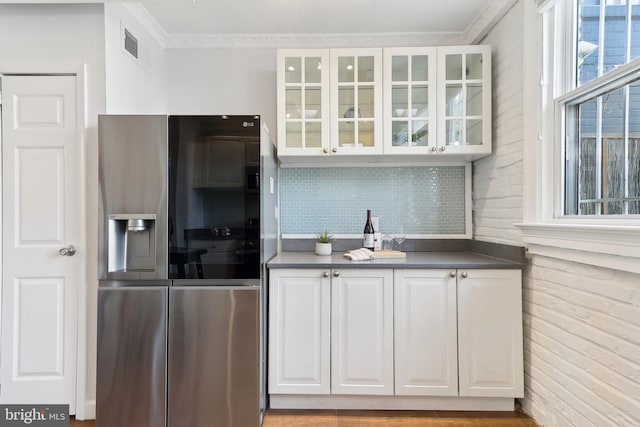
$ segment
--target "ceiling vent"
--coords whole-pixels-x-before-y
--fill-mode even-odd
[[[124,29],[124,49],[131,54],[134,58],[138,59],[138,39],[131,34],[127,29]]]

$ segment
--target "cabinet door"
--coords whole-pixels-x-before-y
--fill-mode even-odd
[[[328,394],[330,390],[330,293],[331,287],[328,269],[277,269],[270,271],[269,296],[269,393],[300,394]]]
[[[436,151],[436,48],[385,48],[383,60],[384,68],[384,154],[424,154]]]
[[[438,47],[438,72],[438,152],[468,154],[489,154],[491,150],[491,51],[488,45],[462,46]]]
[[[395,371],[395,395],[456,396],[458,392],[457,359],[456,288],[456,272],[447,270],[396,270],[394,272],[394,309]]]
[[[382,154],[382,49],[371,49],[332,49],[330,53],[331,75],[331,146],[332,154],[344,155],[363,154]]]
[[[278,156],[317,156],[329,152],[329,51],[320,49],[302,50],[286,50],[278,50],[277,61],[277,109],[278,121]]]
[[[522,329],[521,270],[458,270],[458,336],[460,396],[515,397],[523,397],[523,350]]]
[[[393,395],[393,271],[389,269],[345,269],[340,271],[334,270],[331,286],[332,311],[331,316],[331,394],[340,394]]]

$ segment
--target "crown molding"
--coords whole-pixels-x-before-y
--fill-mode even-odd
[[[487,5],[478,16],[467,28],[463,34],[467,44],[478,44],[496,24],[513,6],[519,0],[494,0],[487,3]]]
[[[428,33],[348,33],[340,34],[336,33],[330,34],[211,34],[191,35],[187,34],[170,36],[171,42],[168,48],[325,48],[329,47],[334,48],[345,47],[414,46],[465,44],[464,34],[459,32],[443,33]]]

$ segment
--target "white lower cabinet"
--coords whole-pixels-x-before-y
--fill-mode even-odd
[[[395,351],[395,395],[458,396],[456,294],[456,271],[436,269],[396,269],[394,273]]]
[[[269,298],[269,393],[275,395],[330,395],[334,398],[347,395],[396,395],[395,399],[440,398],[447,396],[470,398],[513,398],[523,396],[523,374],[521,270],[378,269],[374,268],[322,269],[270,269]]]
[[[458,348],[460,396],[505,397],[523,397],[524,389],[523,376],[522,299],[520,270],[458,270],[457,288],[458,298]]]
[[[279,269],[270,271],[269,296],[269,340],[268,381],[269,393],[296,394],[329,394],[330,390],[330,280],[328,270],[308,269]]]
[[[331,288],[331,394],[394,395],[393,345],[393,269],[345,269],[333,270]]]

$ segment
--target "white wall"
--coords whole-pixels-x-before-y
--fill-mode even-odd
[[[640,275],[538,256],[531,256],[523,275],[523,295],[525,355],[525,397],[521,401],[525,411],[546,427],[567,426],[640,426]],[[493,109],[494,155],[474,163],[474,237],[480,240],[522,245],[518,230],[513,224],[522,222],[522,167],[524,130],[523,105],[531,100],[523,99],[524,57],[523,19],[536,19],[524,16],[524,0],[520,0],[508,14],[492,29],[483,42],[493,45],[494,92]]]
[[[105,38],[107,114],[165,114],[167,110],[166,104],[165,51],[143,26],[136,20],[122,3],[105,3]],[[123,31],[124,27],[138,39],[140,61],[136,59],[122,47]]]
[[[79,348],[79,377],[87,375],[86,389],[79,393],[86,394],[85,404],[80,403],[77,407],[78,414],[93,415],[95,399],[95,355],[97,280],[97,247],[97,115],[105,112],[104,39],[103,5],[99,4],[38,5],[34,4],[17,5],[13,4],[0,4],[0,73],[78,73],[85,88],[84,109],[85,126],[82,137],[84,158],[87,178],[85,195],[87,228],[86,243],[77,245],[85,248],[87,281],[79,286],[79,298],[86,298],[86,303],[78,314],[80,335],[86,338],[87,349]]]
[[[167,51],[167,69],[168,105],[170,114],[260,114],[271,129],[271,134],[275,139],[276,95],[276,50],[265,48],[212,49],[176,49]]]

